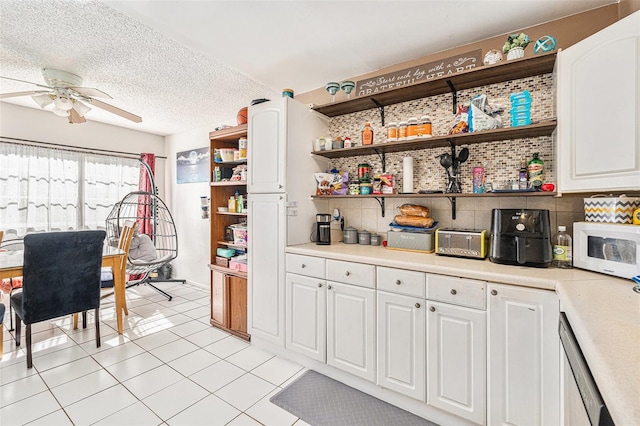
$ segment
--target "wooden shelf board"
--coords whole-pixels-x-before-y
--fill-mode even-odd
[[[217,182],[210,182],[211,187],[212,186],[245,186],[247,185],[247,181],[221,181]]]
[[[327,116],[332,117],[375,108],[374,98],[380,105],[384,106],[452,92],[447,82],[449,80],[456,90],[461,90],[549,73],[553,71],[557,53],[556,51],[548,53],[499,63],[493,65],[483,66],[458,73],[427,80],[423,82],[388,91],[318,106],[313,109]]]
[[[242,250],[246,251],[247,247],[246,245],[239,245],[229,241],[217,241],[217,244],[227,246],[231,248]]]
[[[450,197],[454,198],[463,197],[494,197],[498,196],[503,197],[519,197],[523,196],[527,197],[534,196],[556,196],[558,192],[535,191],[537,192],[508,192],[484,193],[480,194],[476,193],[447,193],[425,194],[411,193],[389,194],[354,195],[313,195],[310,197],[317,199],[348,198],[357,198],[361,199],[370,198],[437,198]]]
[[[247,278],[247,274],[246,272],[238,271],[238,270],[225,267],[213,264],[210,264],[209,266],[211,270],[215,270],[223,273],[232,275],[237,276],[243,278]]]
[[[247,123],[242,125],[236,126],[223,129],[216,131],[210,132],[209,135],[210,140],[220,140],[218,141],[227,140],[236,140],[242,137],[246,137],[248,127]]]
[[[554,119],[540,122],[525,126],[509,127],[492,130],[451,135],[434,136],[430,138],[424,138],[404,141],[381,143],[371,145],[322,151],[313,151],[312,154],[328,158],[336,158],[406,151],[423,149],[437,147],[449,147],[449,140],[458,146],[462,145],[492,142],[515,139],[545,136],[550,136],[556,128],[557,123]]]
[[[239,212],[241,213],[233,212],[220,212],[216,210],[215,213],[219,215],[238,216],[247,216],[247,213],[245,212]]]

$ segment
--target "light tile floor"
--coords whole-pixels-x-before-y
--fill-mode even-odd
[[[113,297],[103,299],[101,309],[101,347],[96,349],[94,319],[90,314],[87,329],[72,330],[71,317],[33,325],[33,368],[27,370],[25,344],[17,349],[9,328],[8,308],[4,322],[4,353],[0,362],[0,423],[4,426],[23,425],[231,425],[235,426],[266,425],[282,426],[287,425],[306,426],[305,422],[269,402],[269,398],[304,372],[302,367],[287,360],[273,356],[209,324],[209,297],[207,291],[193,284],[160,284],[174,296],[171,302],[146,285],[127,289],[129,314],[125,319],[124,335],[117,335]]]

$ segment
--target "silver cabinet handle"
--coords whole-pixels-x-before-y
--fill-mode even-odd
[[[453,295],[456,295],[457,293],[458,292],[454,289],[451,289],[450,293]]]
[[[318,287],[321,288],[322,287],[322,283],[318,283]]]
[[[498,294],[497,290],[493,289],[495,290],[491,290],[491,295],[495,295],[494,296]]]
[[[395,284],[397,285],[401,285],[401,281],[400,280],[396,280]]]
[[[429,310],[432,312],[435,312],[436,308],[434,306],[430,306]]]
[[[307,266],[305,264],[301,264],[301,268],[305,268]]]
[[[350,276],[350,272],[348,271],[346,271],[345,274],[346,276]]]
[[[415,303],[415,307],[419,309],[421,306],[419,303]]]
[[[333,286],[329,285],[327,286],[328,290],[331,290],[333,288],[331,287]]]

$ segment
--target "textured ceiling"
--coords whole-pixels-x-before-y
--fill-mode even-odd
[[[84,86],[97,88],[113,96],[110,104],[141,116],[144,122],[136,124],[95,108],[85,118],[163,135],[178,133],[195,128],[220,123],[235,124],[235,113],[252,99],[279,96],[282,88],[289,87],[300,93],[321,87],[328,81],[342,80],[407,60],[616,2],[612,0],[426,1],[109,1],[0,0],[0,75],[43,84],[40,68],[47,67],[70,71],[84,78]],[[0,79],[0,93],[30,90],[35,88],[27,84]],[[4,101],[39,108],[28,96]]]

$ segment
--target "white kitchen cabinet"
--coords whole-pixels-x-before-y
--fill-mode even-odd
[[[640,185],[640,11],[623,19],[558,53],[557,62],[557,97],[558,119],[557,133],[558,171],[558,191],[563,192],[637,190]]]
[[[249,161],[248,166],[248,193],[268,193],[285,192],[286,152],[286,110],[282,103],[274,101],[262,103],[251,107],[249,111],[250,116],[248,132],[249,140],[248,151],[257,161]]]
[[[320,362],[326,362],[326,333],[327,303],[326,280],[294,274],[287,273],[286,278],[286,348],[307,356]]]
[[[375,290],[373,289],[335,282],[327,280],[327,364],[372,382],[376,380],[375,341],[375,329],[376,325],[375,308]]]
[[[247,199],[248,208],[251,213],[248,219],[248,234],[249,258],[247,275],[249,283],[248,290],[248,331],[251,335],[281,346],[285,344],[285,255],[286,217],[283,213],[285,209],[285,194],[251,194]]]
[[[422,401],[425,399],[425,307],[424,299],[378,291],[377,296],[377,384],[381,386]]]
[[[484,425],[486,420],[486,311],[431,301],[427,301],[427,345],[428,349],[427,376],[427,404],[452,413],[480,425]]]
[[[308,153],[311,139],[327,134],[327,125],[324,117],[291,98],[285,97],[248,107],[248,153],[247,202],[249,211],[248,228],[248,328],[252,337],[282,346],[285,344],[285,249],[288,244],[300,244],[308,241],[315,224],[316,206],[308,197],[316,189],[312,173],[326,169],[326,160],[311,157]]]
[[[488,304],[488,404],[487,425],[558,425],[560,421],[559,417],[560,381],[559,368],[560,352],[558,332],[559,304],[556,292],[505,285],[489,284]]]

